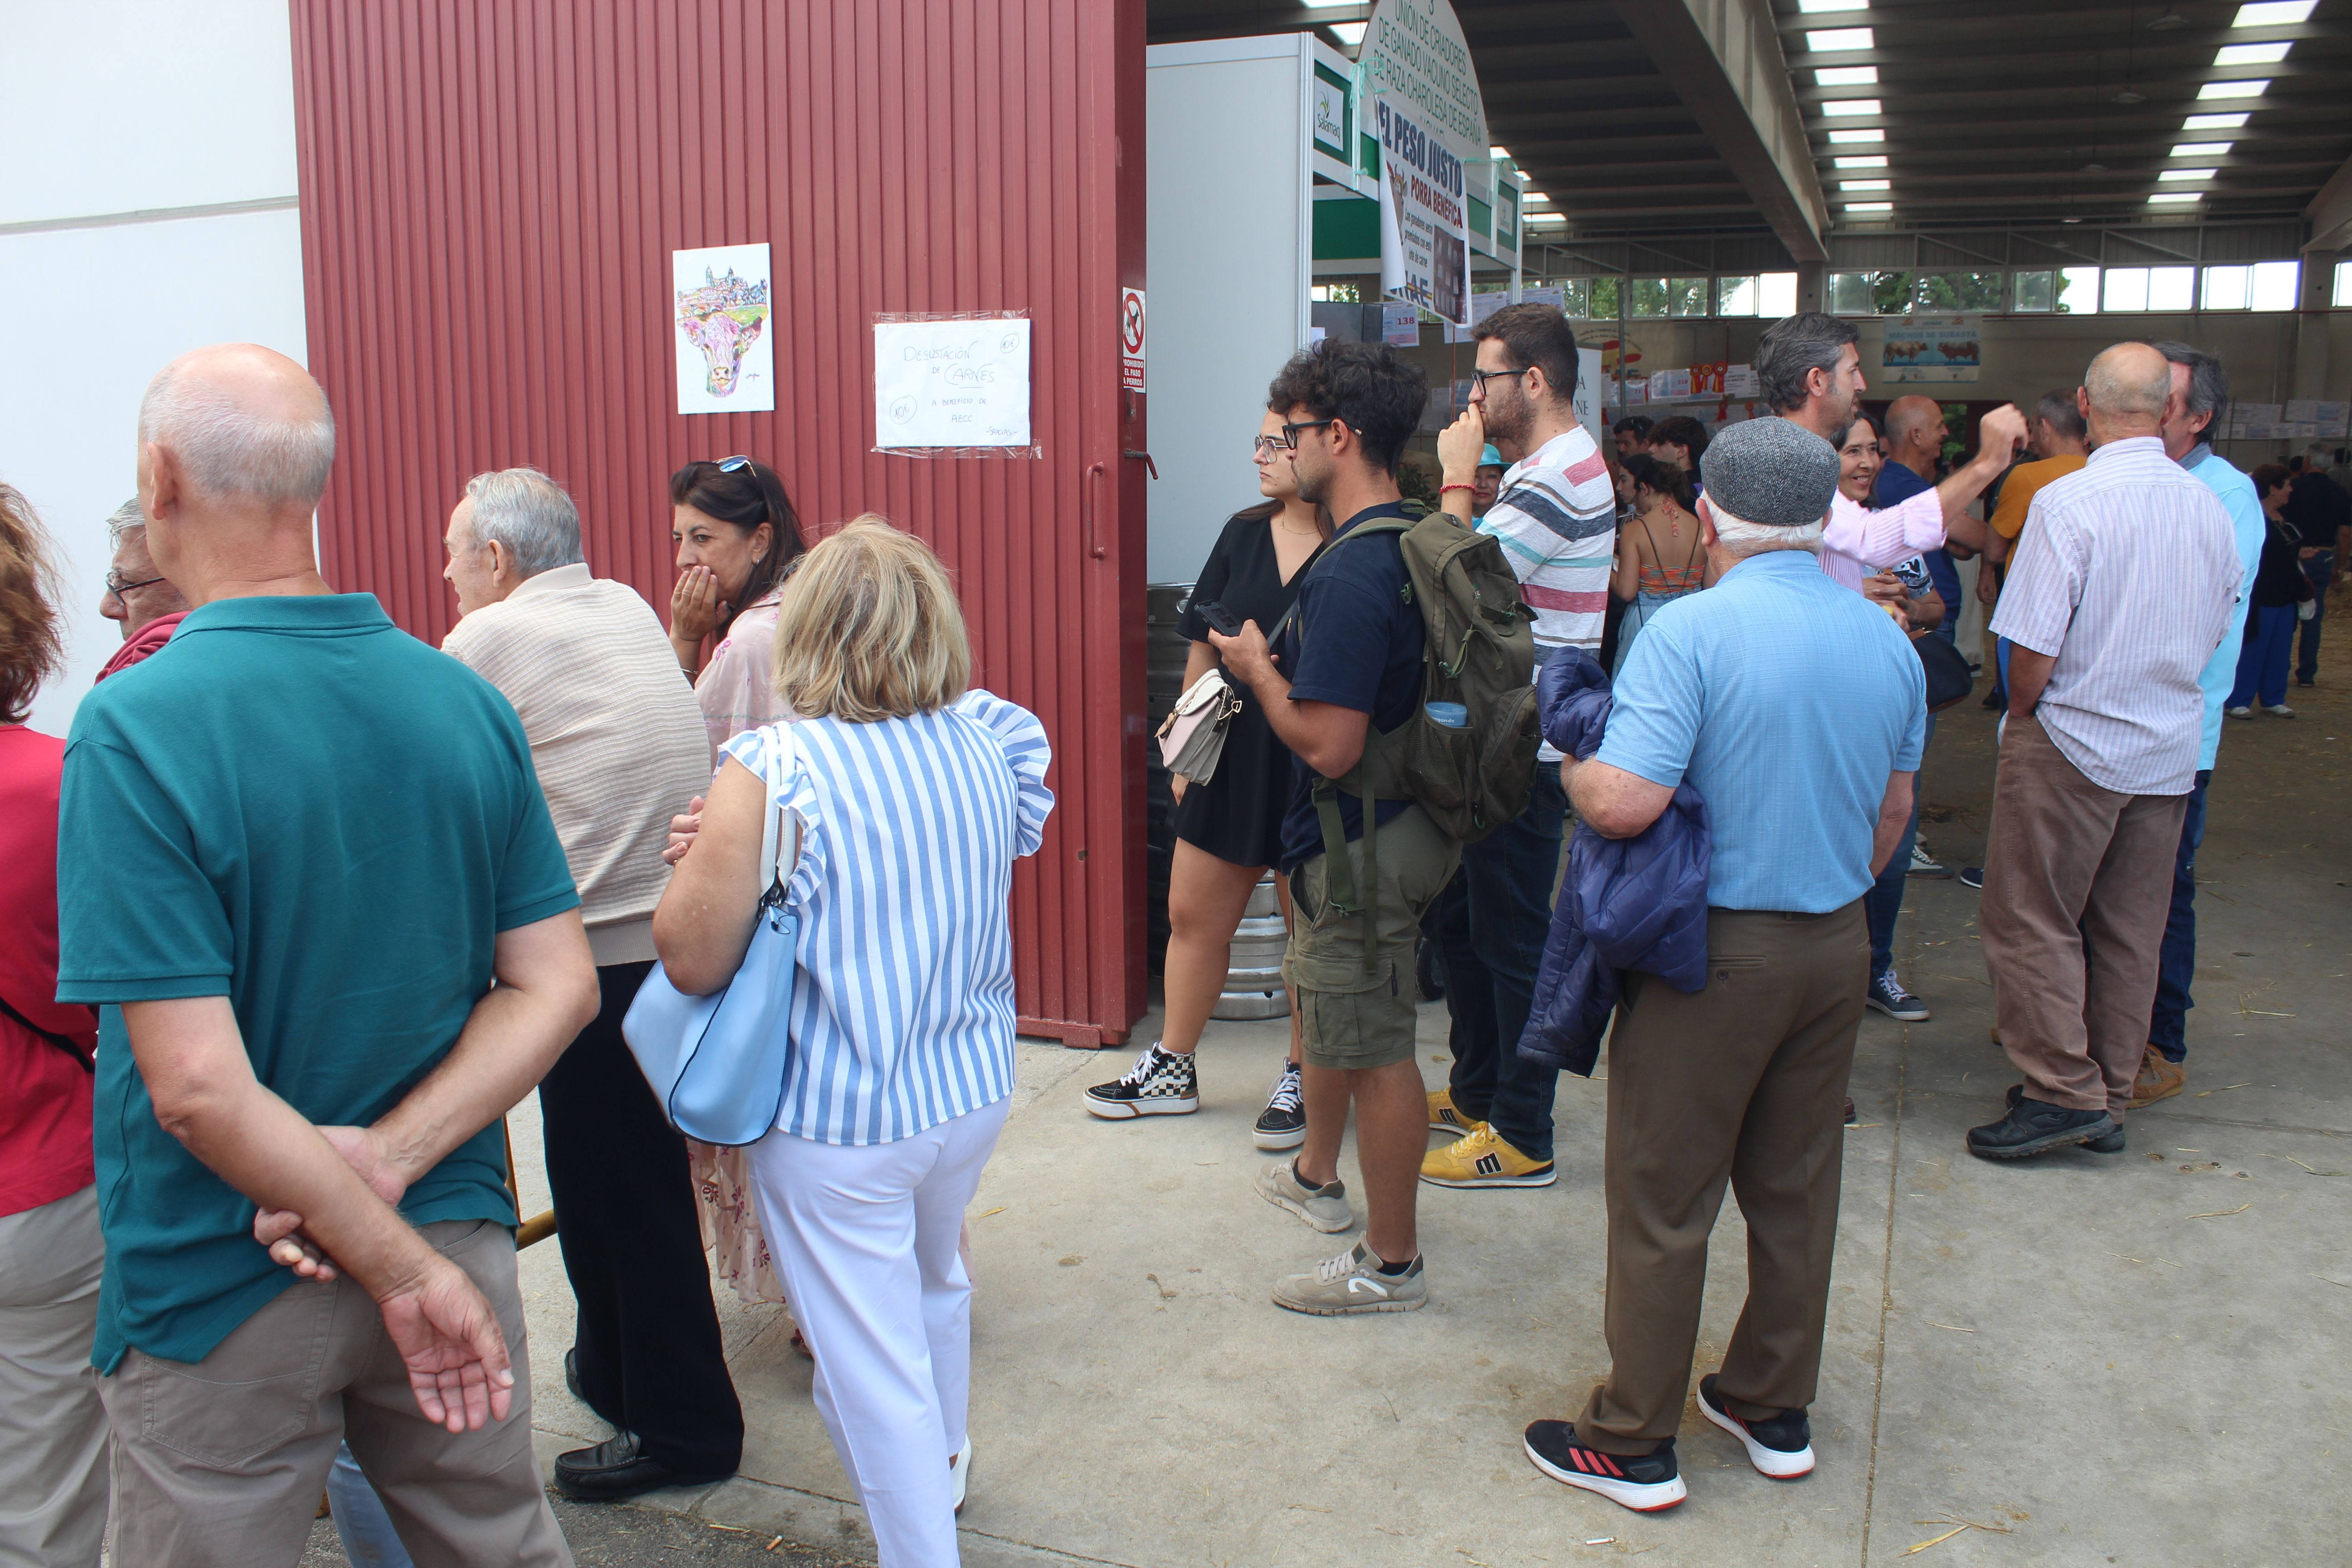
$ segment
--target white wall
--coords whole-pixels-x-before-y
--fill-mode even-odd
[[[1147,51],[1148,436],[1160,479],[1149,482],[1147,574],[1151,583],[1192,582],[1226,519],[1260,500],[1251,454],[1269,382],[1306,337],[1307,314],[1307,174],[1302,76],[1307,34],[1152,47]]]
[[[69,666],[36,700],[34,727],[61,735],[99,667],[120,642],[117,626],[97,613],[110,553],[103,520],[134,491],[136,411],[146,383],[172,357],[211,342],[250,341],[306,359],[289,10],[279,0],[0,0],[0,58],[17,66],[0,101],[0,146],[11,149],[0,195],[0,478],[26,493],[60,546],[68,613]]]

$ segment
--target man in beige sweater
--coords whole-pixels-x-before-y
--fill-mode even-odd
[[[668,1124],[624,1042],[621,1021],[655,960],[650,919],[670,873],[662,858],[670,817],[709,785],[713,760],[700,712],[655,612],[627,585],[593,577],[583,557],[577,509],[555,481],[527,467],[475,477],[450,516],[445,543],[461,618],[442,647],[495,685],[515,707],[579,894],[600,984],[601,1010],[541,1083],[545,1146],[564,1263],[579,1305],[573,1348],[566,1356],[567,1384],[617,1431],[610,1440],[558,1458],[555,1484],[576,1499],[617,1500],[657,1487],[716,1481],[737,1469],[743,1424],[722,1351],[683,1140]]]

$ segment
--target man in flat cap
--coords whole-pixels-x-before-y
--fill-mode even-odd
[[[1651,826],[1685,779],[1706,799],[1712,822],[1706,985],[1692,994],[1631,972],[1610,1039],[1605,1174],[1609,1237],[1606,1329],[1613,1366],[1574,1422],[1538,1421],[1527,1430],[1527,1451],[1545,1473],[1640,1510],[1672,1507],[1685,1495],[1674,1453],[1700,1316],[1709,1234],[1728,1181],[1748,1224],[1749,1297],[1719,1372],[1700,1382],[1700,1411],[1739,1441],[1756,1469],[1786,1479],[1812,1468],[1808,1416],[1821,1360],[1840,1185],[1843,1103],[1864,1001],[1869,953],[1863,899],[1907,823],[1927,715],[1921,665],[1890,614],[1823,574],[1815,557],[1840,465],[1830,443],[1790,419],[1734,424],[1707,447],[1698,516],[1717,587],[1675,602],[1646,623],[1615,684],[1613,710],[1598,755],[1563,767],[1577,814],[1606,837],[1631,837]]]

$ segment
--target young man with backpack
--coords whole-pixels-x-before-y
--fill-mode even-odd
[[[1517,1057],[1549,930],[1566,816],[1557,751],[1546,746],[1525,811],[1463,852],[1464,914],[1437,937],[1446,961],[1453,1062],[1448,1086],[1427,1095],[1428,1126],[1462,1134],[1423,1160],[1422,1180],[1455,1188],[1543,1186],[1554,1184],[1553,1121],[1558,1070]],[[1475,382],[1468,408],[1439,438],[1444,508],[1469,524],[1470,477],[1487,440],[1514,460],[1493,504],[1475,526],[1496,538],[1530,609],[1536,659],[1562,646],[1599,648],[1616,536],[1615,495],[1604,458],[1574,412],[1579,354],[1572,330],[1559,308],[1527,302],[1502,308],[1476,328]]]
[[[1349,1102],[1355,1106],[1367,1214],[1362,1241],[1313,1270],[1281,1280],[1273,1300],[1286,1309],[1320,1315],[1417,1310],[1428,1296],[1415,1232],[1416,1178],[1426,1144],[1424,1092],[1415,1052],[1414,950],[1423,914],[1454,876],[1463,843],[1524,811],[1534,760],[1532,644],[1515,583],[1496,544],[1443,513],[1411,518],[1395,482],[1398,461],[1425,405],[1426,377],[1384,345],[1324,342],[1292,358],[1269,388],[1303,498],[1328,506],[1340,526],[1304,573],[1294,611],[1268,636],[1252,621],[1232,638],[1211,631],[1229,672],[1250,686],[1297,762],[1298,782],[1283,826],[1280,868],[1291,879],[1295,916],[1284,968],[1299,1006],[1307,1139],[1298,1155],[1262,1169],[1259,1194],[1323,1232],[1345,1230],[1356,1220],[1337,1167]]]

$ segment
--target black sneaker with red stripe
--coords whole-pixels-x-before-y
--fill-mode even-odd
[[[1809,1417],[1803,1409],[1786,1409],[1768,1420],[1748,1420],[1731,1412],[1724,1404],[1717,1386],[1717,1374],[1708,1373],[1701,1379],[1698,1390],[1699,1409],[1707,1420],[1741,1440],[1752,1466],[1761,1474],[1776,1479],[1796,1479],[1811,1473],[1816,1464],[1810,1444]]]
[[[1632,1510],[1650,1512],[1671,1509],[1684,1501],[1687,1494],[1676,1463],[1674,1439],[1668,1438],[1649,1455],[1630,1457],[1609,1454],[1589,1447],[1578,1441],[1571,1423],[1541,1419],[1526,1428],[1524,1448],[1538,1470],[1563,1483],[1595,1492]]]

